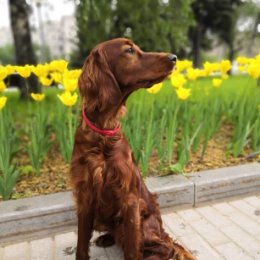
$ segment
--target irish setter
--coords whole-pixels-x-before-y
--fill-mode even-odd
[[[164,230],[162,226],[162,221],[156,195],[149,192],[143,181],[126,138],[120,129],[119,119],[124,112],[124,105],[127,98],[132,92],[140,88],[148,88],[166,78],[171,72],[177,59],[175,55],[167,53],[148,53],[143,51],[129,39],[120,38],[104,42],[95,47],[85,61],[79,81],[79,88],[82,98],[82,114],[79,126],[76,131],[71,167],[71,180],[77,205],[78,227],[78,236],[76,260],[89,260],[89,243],[93,230],[107,232],[96,240],[96,245],[105,247],[116,243],[122,247],[125,260],[144,260],[195,259],[192,255],[181,246],[174,242]]]

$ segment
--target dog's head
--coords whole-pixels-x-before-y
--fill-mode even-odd
[[[175,55],[167,53],[144,52],[129,39],[119,38],[101,43],[95,47],[87,58],[84,64],[82,73],[79,80],[79,88],[85,104],[89,112],[97,110],[101,112],[107,109],[118,109],[132,92],[140,88],[149,88],[154,84],[163,81],[171,72],[176,62],[177,58]]]

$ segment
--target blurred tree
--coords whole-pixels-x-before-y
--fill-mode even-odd
[[[238,22],[239,35],[236,35],[238,39],[236,39],[237,41],[241,46],[238,46],[238,48],[242,49],[242,45],[247,47],[246,48],[247,55],[251,56],[255,55],[257,50],[259,53],[259,47],[256,45],[259,44],[260,38],[260,32],[258,28],[259,25],[260,27],[260,1],[257,2],[253,0],[247,0],[244,4],[239,7],[238,14]]]
[[[190,5],[192,0],[171,0],[167,1],[153,0],[140,0],[132,1],[118,0],[113,19],[114,23],[111,33],[111,37],[120,37],[124,36],[132,38],[144,51],[166,51],[177,52],[187,39],[187,31],[193,20]]]
[[[211,44],[208,35],[209,31],[215,33],[219,36],[221,40],[225,42],[229,48],[229,58],[233,61],[234,53],[234,43],[235,29],[237,18],[237,7],[242,4],[242,0],[197,0],[193,2],[192,7],[196,23],[190,28],[189,35],[192,47],[192,54],[193,62],[194,66],[198,67],[201,63],[201,49],[205,49],[210,48]]]
[[[78,49],[72,55],[72,65],[77,67],[81,67],[85,58],[90,52],[93,47],[98,43],[105,40],[109,39],[109,36],[111,28],[111,20],[112,10],[111,8],[113,0],[98,0],[100,1],[92,0],[81,0],[76,8],[76,17],[78,32],[77,30],[78,41],[76,42]]]
[[[32,64],[36,65],[36,58],[34,53],[33,48],[30,31],[29,21],[28,16],[28,12],[29,8],[25,0],[9,0],[9,4],[11,25],[14,41],[15,50],[16,62],[19,65]],[[20,85],[21,94],[21,98],[27,98],[29,93],[32,92],[36,93],[40,91],[38,83],[36,77],[32,75],[28,79],[28,85],[29,89],[27,89],[25,80],[21,78]]]
[[[187,31],[193,20],[191,7],[190,6],[192,0],[137,0],[133,1],[125,0],[81,0],[76,10],[76,14],[78,29],[78,50],[72,58],[75,65],[82,66],[82,61],[89,53],[92,48],[99,42],[117,37],[128,37],[132,39],[145,51],[170,51],[175,53],[186,43],[187,37]]]

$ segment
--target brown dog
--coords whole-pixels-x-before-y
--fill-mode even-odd
[[[181,246],[175,243],[163,229],[159,206],[154,195],[149,192],[142,179],[128,143],[120,129],[119,118],[122,113],[126,99],[134,91],[140,88],[148,88],[166,78],[171,72],[177,59],[176,55],[165,53],[143,53],[131,40],[121,38],[101,43],[94,48],[86,60],[79,81],[79,87],[83,102],[82,117],[75,135],[75,143],[72,157],[71,174],[71,180],[77,205],[78,223],[78,238],[76,260],[89,260],[88,249],[93,230],[108,232],[96,240],[98,246],[109,246],[116,243],[122,247],[125,260],[144,260],[194,259],[194,257]]]

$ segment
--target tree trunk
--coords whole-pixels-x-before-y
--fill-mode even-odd
[[[192,44],[193,50],[192,48],[193,58],[193,66],[195,67],[199,67],[201,63],[201,55],[200,51],[201,39],[201,29],[199,24],[197,24],[193,31]]]
[[[17,65],[22,65],[29,64],[36,65],[36,58],[34,52],[31,38],[29,22],[28,13],[28,6],[25,0],[9,0],[9,4],[11,25],[13,35]],[[40,91],[37,79],[33,74],[27,79],[28,85],[28,90],[27,88],[25,80],[21,78],[21,83],[20,87],[21,91],[21,98],[26,98],[32,92],[36,93]]]

